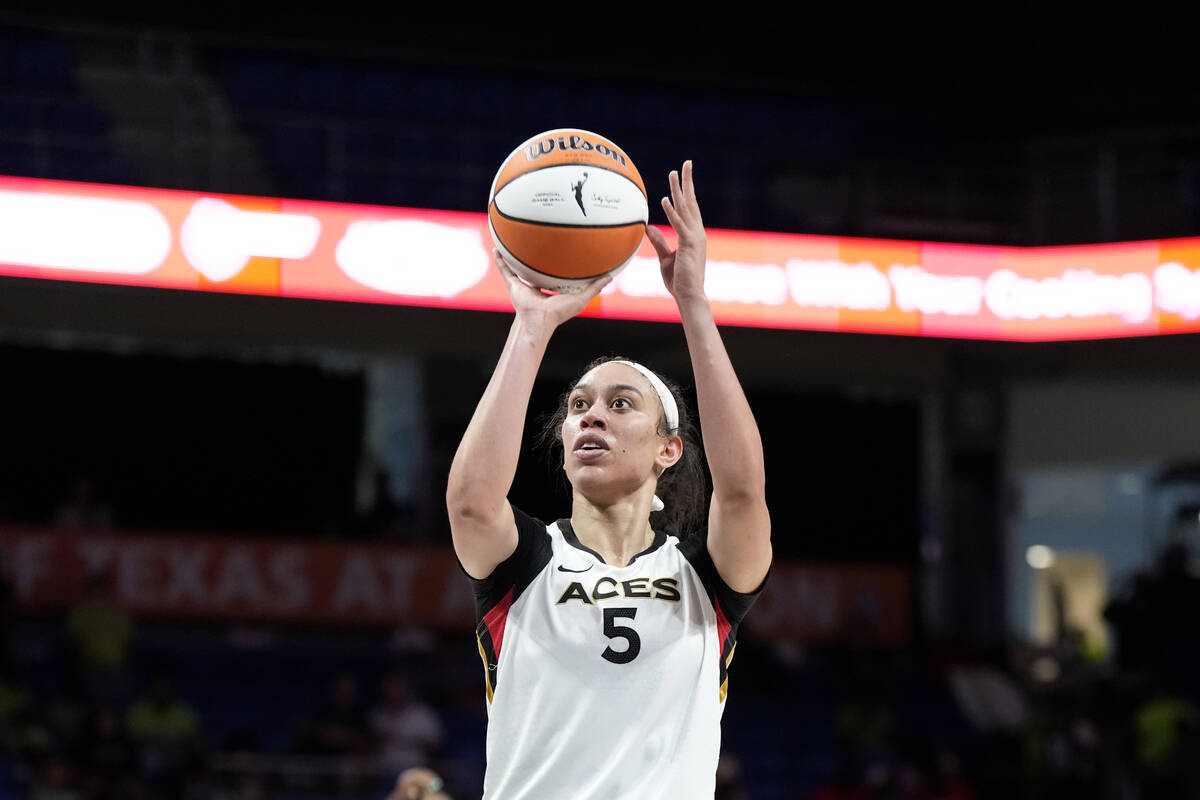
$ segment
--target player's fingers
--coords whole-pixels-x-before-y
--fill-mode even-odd
[[[670,224],[675,228],[677,232],[683,227],[684,221],[668,197],[662,197],[661,204]]]
[[[574,296],[581,301],[581,305],[585,305],[597,296],[614,278],[610,275],[605,275],[591,281],[583,287],[583,289]]]
[[[695,191],[693,162],[689,159],[684,162],[682,169],[682,193],[683,207],[679,210],[695,221],[699,221],[699,207]]]
[[[690,159],[685,161],[682,167],[682,187],[685,200],[694,207],[696,200],[696,196],[694,182],[694,174],[693,163]]]
[[[676,212],[683,221],[689,225],[694,225],[696,216],[694,192],[689,192],[687,183],[690,179],[690,162],[685,162],[683,169],[683,178],[678,171],[671,171],[669,178],[673,203]]]
[[[511,284],[515,281],[520,282],[516,274],[504,259],[502,255],[498,249],[493,249],[493,260],[505,281]]]
[[[517,296],[532,294],[537,295],[544,294],[539,290],[523,281],[496,250],[493,254],[496,265],[507,285],[511,296],[516,300]]]
[[[650,226],[646,226],[646,234],[660,259],[668,258],[673,252],[664,235],[657,228]]]

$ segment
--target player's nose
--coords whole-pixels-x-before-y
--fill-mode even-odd
[[[603,404],[592,404],[582,416],[580,421],[581,427],[596,427],[601,429],[605,428],[607,424]]]

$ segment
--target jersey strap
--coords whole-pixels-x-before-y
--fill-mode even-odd
[[[509,609],[537,575],[550,562],[552,551],[549,533],[544,523],[513,507],[512,509],[518,532],[518,543],[514,552],[484,579],[475,579],[465,572],[473,587],[477,624],[476,630],[478,647],[485,671],[485,685],[488,702],[492,701],[498,679],[498,666]]]

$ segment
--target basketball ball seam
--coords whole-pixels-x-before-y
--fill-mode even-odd
[[[635,220],[628,222],[605,224],[581,224],[540,221],[534,221],[509,215],[500,210],[493,199],[489,206],[497,215],[511,221],[528,224],[532,224],[543,227],[554,227],[578,229],[613,229],[647,224],[640,220]]]
[[[525,176],[542,170],[563,167],[576,167],[601,170],[613,173],[629,181],[648,202],[648,195],[639,184],[622,171],[605,166],[588,163],[587,164],[557,163],[533,168],[522,172],[512,177],[502,185],[494,188],[491,193],[493,202],[496,195],[511,183]]]
[[[523,266],[530,270],[553,280],[567,283],[593,280],[609,273],[616,267],[586,276],[567,278],[540,270],[518,257],[513,250],[492,226],[492,234],[503,249]],[[629,254],[623,263],[627,263],[639,250],[636,246]],[[620,226],[600,226],[603,227],[628,227],[644,223],[636,222]]]

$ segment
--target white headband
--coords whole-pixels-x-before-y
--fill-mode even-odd
[[[654,389],[659,398],[664,411],[669,432],[673,432],[679,427],[678,410],[677,405],[672,393],[661,379],[652,371],[639,363],[618,359],[610,363],[619,363],[632,367],[644,376]],[[652,510],[661,512],[665,507],[664,502],[655,494],[652,500]]]
[[[653,387],[659,398],[666,417],[669,432],[674,432],[679,426],[678,410],[676,402],[671,392],[665,384],[655,373],[639,363],[626,360],[615,360],[610,363],[619,363],[632,367],[644,376]]]

